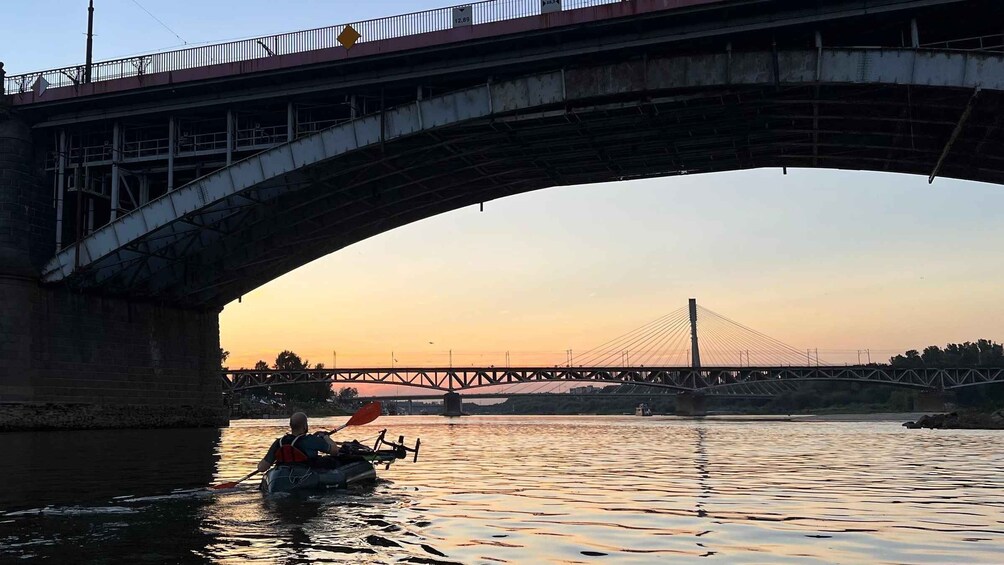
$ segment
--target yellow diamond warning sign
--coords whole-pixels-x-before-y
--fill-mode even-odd
[[[360,38],[362,36],[350,25],[346,25],[345,29],[338,35],[337,40],[340,44],[348,50],[352,48]]]

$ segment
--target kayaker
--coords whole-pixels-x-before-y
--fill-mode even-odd
[[[291,432],[274,441],[267,453],[258,464],[258,472],[266,472],[274,463],[315,465],[327,459],[319,457],[319,453],[336,454],[341,444],[332,440],[328,434],[308,435],[308,420],[306,414],[298,412],[292,415],[290,419],[290,426]]]

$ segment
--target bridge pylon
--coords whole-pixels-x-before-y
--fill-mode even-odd
[[[691,365],[693,369],[697,370],[701,368],[700,353],[697,326],[697,307],[696,298],[689,298],[689,309],[691,336]]]

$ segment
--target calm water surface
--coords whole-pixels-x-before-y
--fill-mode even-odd
[[[419,463],[398,462],[374,485],[348,492],[277,498],[261,497],[253,480],[227,492],[209,492],[204,487],[249,473],[271,440],[282,433],[283,421],[241,421],[224,430],[194,430],[0,434],[7,456],[0,465],[0,561],[47,560],[54,563],[323,563],[653,563],[676,562],[763,563],[1003,563],[1004,554],[1004,433],[988,431],[905,430],[896,422],[763,422],[621,417],[471,417],[458,420],[430,417],[385,417],[341,437],[368,437],[386,426],[392,435],[423,438]],[[338,425],[343,418],[312,421],[313,430]]]

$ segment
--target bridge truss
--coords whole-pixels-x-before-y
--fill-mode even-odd
[[[627,383],[707,395],[745,397],[754,396],[775,396],[803,382],[823,381],[883,384],[925,390],[950,390],[1004,382],[1004,368],[897,368],[878,366],[840,366],[790,367],[706,367],[699,369],[675,367],[619,367],[403,368],[321,369],[291,371],[225,370],[222,375],[224,392],[232,393],[268,387],[310,383],[382,384],[444,391],[461,391],[497,386],[552,382],[594,382],[614,384]]]

